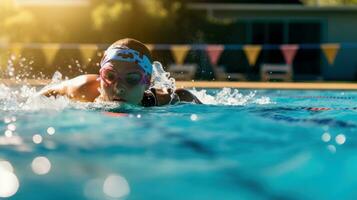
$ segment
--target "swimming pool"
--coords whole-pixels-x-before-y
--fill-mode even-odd
[[[356,198],[357,175],[354,170],[357,165],[356,147],[357,143],[356,129],[357,125],[356,104],[357,92],[347,91],[245,90],[222,89],[193,91],[209,105],[182,104],[173,106],[146,108],[126,106],[72,103],[64,98],[57,99],[29,98],[35,89],[27,87],[10,88],[0,85],[0,129],[2,133],[0,139],[0,183],[0,196],[9,196],[13,199],[191,199],[350,199]]]

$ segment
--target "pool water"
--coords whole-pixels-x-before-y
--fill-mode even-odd
[[[356,104],[357,92],[347,91],[235,90],[231,89],[201,90],[192,90],[206,105],[184,104],[150,108],[143,108],[124,105],[106,105],[75,103],[64,98],[54,99],[31,97],[36,89],[25,87],[12,88],[0,86],[0,198],[8,196],[12,199],[159,199],[188,200],[219,199],[355,199],[357,183],[357,138],[356,134],[357,120]]]

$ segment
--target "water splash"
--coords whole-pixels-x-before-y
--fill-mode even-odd
[[[153,66],[152,83],[150,87],[151,88],[161,89],[165,91],[169,90],[175,91],[176,88],[175,83],[175,79],[171,77],[170,78],[170,73],[165,71],[161,63],[157,61],[154,61]]]
[[[16,86],[0,85],[0,110],[9,111],[16,111],[20,110],[25,111],[48,110],[55,110],[59,111],[68,108],[87,110],[103,110],[116,111],[137,109],[131,106],[123,105],[116,102],[101,102],[87,103],[73,102],[68,98],[63,96],[47,98],[41,95],[39,89],[23,82],[25,78],[29,77],[29,74],[23,74],[19,75],[15,72],[13,63],[16,59],[14,58],[9,60],[7,71],[7,78],[13,79],[21,81],[22,85],[18,81]],[[208,94],[206,90],[197,91],[195,90],[191,91],[205,104],[216,105],[235,105],[258,104],[271,104],[271,100],[267,97],[256,98],[256,92],[252,92],[247,95],[244,95],[235,89],[225,88],[214,95]],[[165,71],[161,63],[156,61],[153,64],[152,83],[150,87],[167,91],[174,91],[176,88],[174,78],[170,77],[170,73]],[[43,90],[54,85],[59,84],[66,80],[60,72],[56,71],[53,75],[50,84],[41,89]],[[21,62],[25,63],[27,59],[20,59]],[[22,66],[27,66],[26,70],[31,66],[23,64]]]
[[[4,85],[0,85],[0,110],[9,111],[16,111],[20,110],[25,111],[50,110],[60,111],[69,108],[84,110],[101,110],[112,111],[135,110],[139,108],[125,104],[121,104],[118,102],[99,102],[89,103],[75,102],[66,97],[62,96],[56,97],[58,98],[52,97],[48,98],[40,95],[36,87],[26,86],[27,85],[17,88],[8,87]],[[213,105],[239,105],[258,104],[260,105],[273,103],[269,97],[257,97],[256,92],[250,92],[249,94],[245,95],[241,93],[236,89],[224,88],[216,94],[208,94],[206,90],[191,90],[204,104]]]
[[[41,72],[38,74],[33,74],[33,67],[34,61],[21,56],[22,55],[16,55],[12,54],[7,61],[7,63],[4,69],[0,75],[0,78],[3,78],[11,80],[18,84],[21,82],[25,84],[27,79],[36,79],[40,80],[45,78],[44,74]]]
[[[223,89],[216,94],[217,95],[212,95],[208,94],[207,90],[202,90],[198,91],[196,90],[192,90],[192,93],[196,95],[204,104],[213,105],[237,105],[258,104],[270,104],[272,103],[269,97],[263,97],[257,98],[256,95],[256,91],[251,92],[247,95],[240,93],[238,89],[224,88]]]

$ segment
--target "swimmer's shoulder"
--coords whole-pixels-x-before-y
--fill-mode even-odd
[[[99,90],[100,84],[98,80],[98,75],[94,74],[91,74],[87,75],[81,75],[71,80],[69,84],[68,91],[72,98],[80,101],[93,102],[100,94]]]
[[[176,89],[175,92],[170,91],[172,90],[166,91],[160,89],[151,88],[151,89],[145,92],[144,97],[142,101],[142,105],[146,107],[157,106],[167,105],[174,104],[181,102],[187,102],[201,104],[203,103],[194,95],[189,91],[184,89]]]
[[[188,90],[181,88],[175,90],[175,94],[177,94],[181,102],[190,102],[198,104],[202,104],[202,102],[192,93]]]

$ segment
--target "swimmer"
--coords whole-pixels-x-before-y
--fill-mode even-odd
[[[151,77],[153,70],[151,52],[143,43],[134,39],[126,38],[113,43],[105,52],[101,61],[99,75],[94,74],[86,75],[82,75],[53,86],[45,87],[40,93],[45,96],[66,96],[71,99],[78,101],[85,102],[112,101],[123,102],[131,104],[145,106],[145,107],[166,105],[173,104],[180,102],[189,102],[201,104],[201,101],[190,92],[184,89],[176,89],[176,91],[151,88]]]

